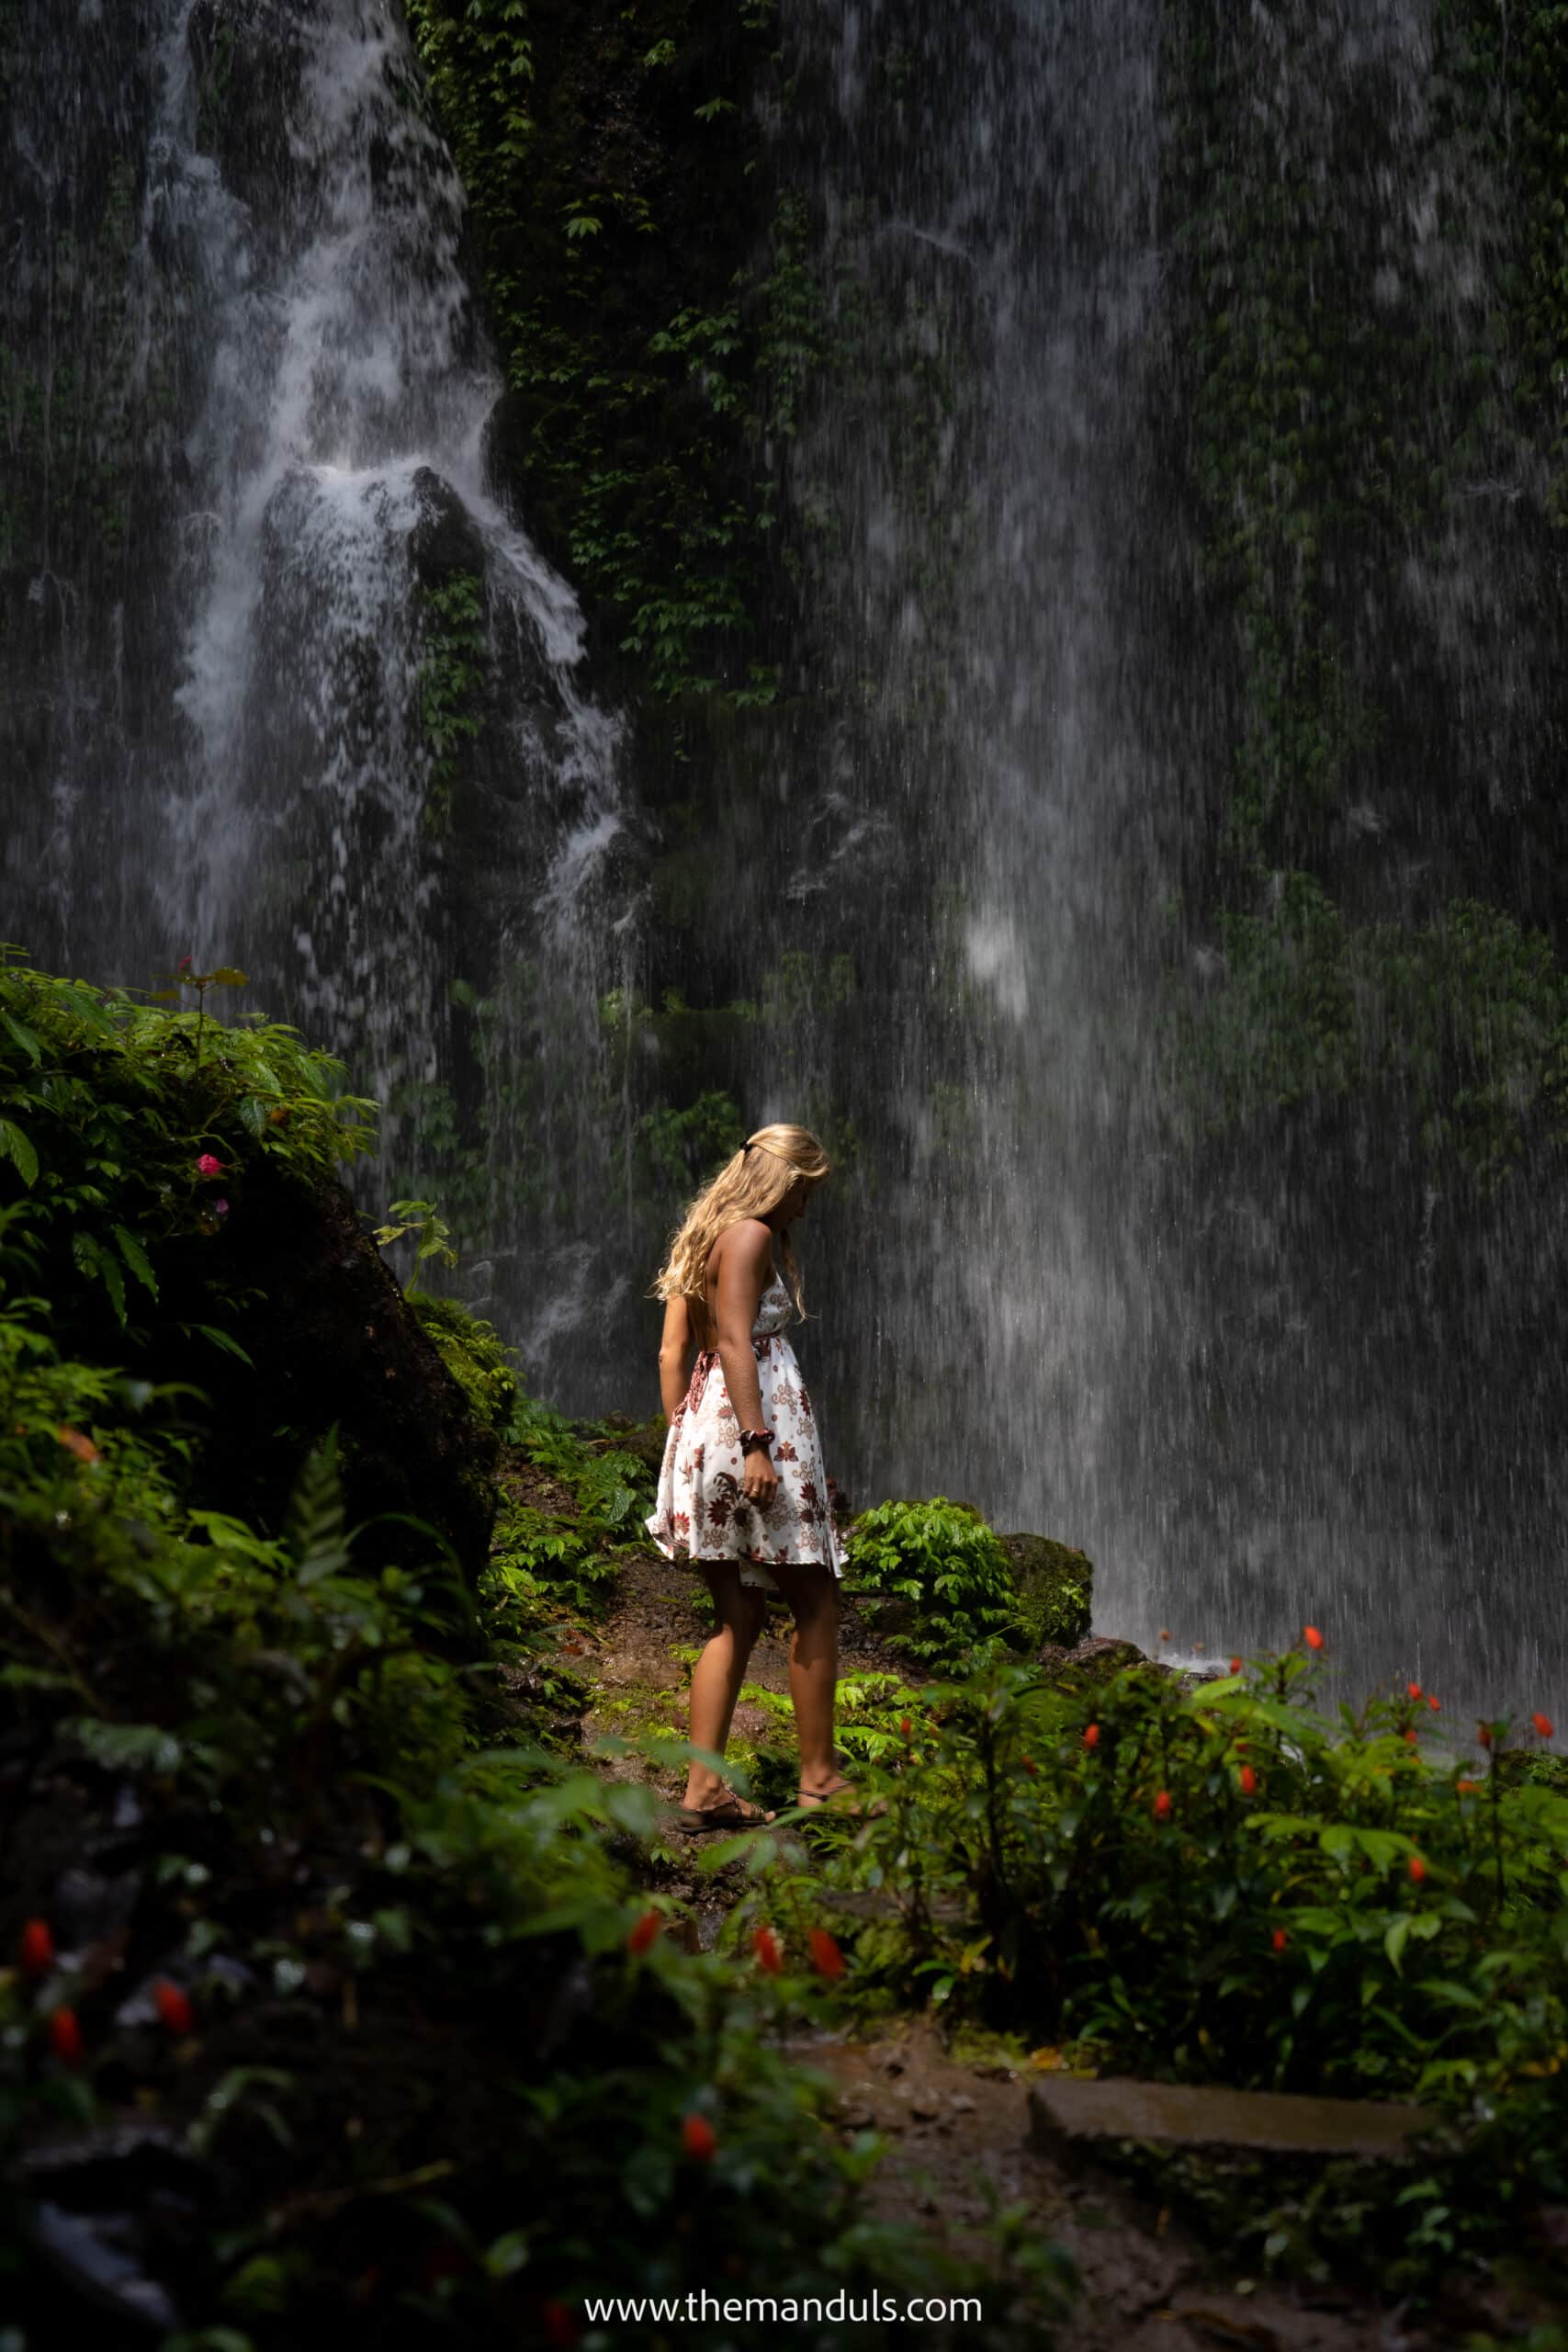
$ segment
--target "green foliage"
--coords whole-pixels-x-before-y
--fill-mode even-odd
[[[106,1314],[133,1339],[164,1306],[164,1272],[172,1250],[181,1256],[185,1293],[211,1300],[187,1325],[231,1352],[241,1345],[227,1330],[221,1240],[229,1218],[244,1215],[245,1168],[260,1159],[314,1176],[371,1146],[370,1103],[340,1091],[341,1065],[301,1045],[295,1030],[254,1013],[226,1028],[206,1008],[209,989],[242,983],[237,972],[175,976],[197,995],[195,1010],[141,1001],[130,992],[51,978],[22,967],[11,949],[0,967],[0,1205],[25,1198],[40,1287],[92,1330]],[[214,1245],[209,1279],[192,1285],[190,1242]]]
[[[775,674],[750,647],[770,577],[775,513],[772,447],[796,432],[804,393],[824,351],[823,300],[808,259],[809,220],[799,193],[764,191],[754,93],[774,57],[770,8],[661,0],[635,19],[602,0],[584,12],[552,0],[414,0],[409,14],[435,107],[468,193],[491,314],[503,356],[510,398],[505,447],[535,526],[602,611],[656,695],[718,695],[739,707],[772,699]]]
[[[1399,1103],[1429,1159],[1453,1159],[1487,1191],[1506,1181],[1531,1146],[1568,1143],[1568,979],[1544,934],[1527,931],[1496,908],[1461,900],[1417,930],[1389,922],[1354,929],[1311,876],[1280,876],[1267,914],[1224,914],[1218,926],[1227,965],[1224,985],[1182,1005],[1172,1035],[1180,1083],[1200,1123],[1216,1131],[1267,1114],[1377,1088]]]
[[[567,1508],[542,1508],[539,1479],[523,1482],[521,1491],[505,1490],[479,1598],[494,1637],[515,1644],[570,1617],[600,1614],[626,1547],[640,1548],[643,1521],[653,1506],[662,1421],[639,1430],[618,1423],[575,1423],[518,1391],[505,1431],[520,1457],[550,1486],[565,1489]]]
[[[444,834],[450,827],[453,794],[459,772],[459,746],[476,741],[483,733],[482,696],[489,674],[491,654],[483,581],[466,571],[421,594],[423,629],[417,684],[420,715],[430,759],[429,781],[423,816],[429,830]]]
[[[180,1170],[192,1139],[243,1156],[268,1147],[231,1108],[305,1059],[289,1037],[208,1027],[198,1060],[194,1020],[27,978],[4,994],[10,1084],[47,1091],[59,1062],[81,1092],[25,1106],[39,1168],[0,1208],[0,1677],[13,1740],[7,1805],[17,1834],[0,1927],[9,1956],[24,1918],[54,1926],[62,1871],[113,1842],[117,1889],[133,1883],[132,1978],[96,1965],[107,1946],[0,1973],[0,2163],[22,2135],[157,2119],[212,2166],[213,2203],[181,2255],[181,2301],[192,2342],[406,2344],[445,2328],[477,2341],[531,2341],[542,2309],[599,2290],[683,2294],[711,2284],[713,2232],[722,2235],[734,2278],[774,2296],[981,2283],[929,2254],[919,2234],[868,2223],[857,2199],[874,2152],[840,2145],[818,2085],[784,2054],[784,2036],[822,2013],[823,1987],[632,1930],[651,1903],[639,1878],[657,1829],[651,1789],[560,1762],[547,1748],[549,1695],[480,1645],[456,1566],[435,1535],[411,1566],[406,1527],[348,1525],[335,1439],[315,1447],[269,1533],[215,1498],[190,1509],[188,1386],[62,1351],[63,1335],[118,1328],[83,1311],[103,1277],[51,1238],[102,1115],[122,1101],[147,1112],[112,1179],[149,1188],[148,1166]],[[573,1424],[515,1395],[506,1408],[514,1480],[570,1498],[556,1514],[518,1498],[498,1555],[555,1577],[556,1606],[581,1599],[649,1499],[658,1430]],[[467,1356],[494,1417],[512,1376],[494,1337],[447,1301],[418,1300],[421,1320]],[[209,1244],[177,1202],[147,1253],[164,1298]],[[301,1093],[299,1150],[337,1148],[329,1101]],[[160,2025],[152,1995],[164,1978],[191,2004],[193,2030]],[[68,2006],[80,2024],[81,2064],[52,2053],[51,2018]],[[184,1354],[166,1323],[150,1331],[153,1374],[179,1368]],[[992,2293],[987,2343],[1011,2342]],[[694,2116],[713,2128],[712,2152],[688,2143]],[[607,2348],[642,2337],[631,2327],[601,2329]]]
[[[446,1367],[465,1391],[478,1419],[501,1430],[511,1427],[519,1395],[513,1351],[501,1339],[494,1327],[453,1298],[412,1289],[404,1293],[419,1321],[438,1350]]]
[[[862,1514],[854,1523],[849,1555],[850,1589],[904,1603],[912,1623],[889,1636],[893,1643],[935,1672],[964,1672],[989,1645],[1011,1634],[1017,1624],[1017,1596],[1008,1558],[992,1529],[972,1507],[938,1498],[930,1501],[886,1502]]]
[[[1522,2199],[1562,2196],[1568,2017],[1568,1796],[1506,1769],[1507,1724],[1488,1725],[1489,1751],[1447,1749],[1431,1701],[1418,1690],[1325,1712],[1309,1655],[1295,1650],[1202,1685],[1141,1665],[1089,1695],[1055,1689],[1034,1670],[993,1661],[968,1681],[925,1696],[936,1717],[911,1723],[894,1768],[866,1770],[890,1808],[843,1840],[834,1869],[847,1883],[887,1888],[897,1915],[856,1939],[857,1980],[869,1988],[923,1975],[935,2005],[1054,2045],[1067,2041],[1105,2070],[1356,2096],[1416,2096],[1465,2131],[1420,2153],[1370,2220],[1359,2257],[1397,2253],[1396,2284],[1416,2284],[1452,2254],[1505,2239]],[[1332,2219],[1320,2211],[1295,2251],[1308,2260]],[[1292,2253],[1288,2233],[1269,2258]]]
[[[458,1263],[457,1253],[449,1240],[450,1227],[433,1201],[409,1199],[392,1202],[389,1214],[392,1220],[376,1228],[373,1237],[378,1248],[389,1247],[411,1231],[418,1232],[414,1272],[405,1289],[405,1295],[415,1296],[419,1292],[418,1269],[431,1260],[448,1269]]]

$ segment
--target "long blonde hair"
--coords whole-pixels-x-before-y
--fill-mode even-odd
[[[832,1165],[818,1137],[803,1126],[779,1123],[756,1131],[692,1203],[673,1238],[651,1294],[657,1298],[691,1297],[705,1306],[705,1277],[712,1250],[723,1231],[747,1218],[765,1218],[784,1199],[798,1178],[814,1186],[827,1178]],[[781,1269],[798,1315],[805,1316],[803,1283],[787,1232],[777,1237]]]

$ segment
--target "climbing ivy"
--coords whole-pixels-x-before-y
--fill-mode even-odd
[[[469,198],[479,268],[508,387],[491,453],[518,485],[532,528],[571,575],[641,682],[665,699],[696,693],[742,704],[770,701],[779,678],[761,650],[760,621],[776,571],[776,447],[796,432],[807,387],[824,349],[822,309],[810,265],[807,208],[798,192],[768,185],[760,113],[776,65],[772,0],[731,0],[722,8],[662,0],[635,14],[600,0],[580,9],[551,0],[412,0],[410,18],[435,107]]]

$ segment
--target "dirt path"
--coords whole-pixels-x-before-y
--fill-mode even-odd
[[[1250,2352],[1429,2352],[1458,2338],[1406,2326],[1399,2313],[1350,2290],[1280,2288],[1252,2280],[1221,2252],[1201,2246],[1117,2181],[1028,2145],[1027,2082],[1006,2065],[972,2066],[949,2055],[928,2022],[909,2018],[866,2039],[812,2037],[791,2047],[837,2086],[844,2137],[875,2131],[888,2149],[870,2196],[878,2218],[915,2222],[961,2254],[982,2262],[994,2251],[994,2214],[1016,2208],[1024,2235],[1064,2248],[1081,2281],[1070,2315],[1055,2332],[1057,2344],[1075,2352],[1186,2352],[1186,2347],[1250,2347]],[[704,1639],[696,1581],[685,1568],[650,1556],[626,1568],[611,1612],[573,1663],[595,1686],[583,1723],[584,1738],[659,1724],[683,1736],[684,1651]],[[733,1887],[694,1867],[689,1878],[681,1870],[660,1883],[697,1905],[703,1943],[710,1942]],[[787,1630],[781,1621],[757,1646],[747,1679],[761,1693],[787,1693]],[[841,1637],[841,1675],[874,1667],[897,1672],[899,1663],[866,1634],[848,1602]],[[735,1729],[743,1739],[780,1741],[779,1720],[764,1702],[741,1701]],[[674,1802],[682,1788],[680,1770],[655,1770],[633,1755],[606,1767],[618,1775],[649,1779]]]

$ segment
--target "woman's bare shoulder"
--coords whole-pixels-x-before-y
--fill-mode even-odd
[[[771,1228],[760,1218],[744,1218],[726,1228],[714,1244],[712,1261],[718,1270],[730,1263],[739,1272],[754,1272],[765,1261],[771,1261],[773,1238]]]

